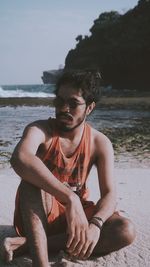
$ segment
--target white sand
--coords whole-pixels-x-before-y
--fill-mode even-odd
[[[128,247],[104,257],[91,259],[87,261],[79,261],[75,263],[63,260],[61,257],[50,257],[50,266],[69,266],[73,267],[80,266],[96,267],[100,266],[111,267],[122,267],[126,266],[131,267],[150,267],[150,169],[135,168],[133,169],[125,169],[116,169],[116,174],[118,197],[118,208],[123,211],[125,211],[125,216],[129,217],[135,224],[137,231],[137,236],[135,242]],[[19,179],[12,169],[2,169],[0,172],[0,243],[5,236],[12,235],[14,234],[12,226],[15,194],[19,181]],[[98,197],[98,185],[96,179],[96,173],[94,168],[91,174],[89,183],[92,189],[91,199],[96,200]],[[11,266],[15,267],[18,266],[22,267],[27,266],[31,266],[31,262],[29,258],[25,257],[21,257],[13,261]],[[0,262],[1,267],[9,266]],[[95,176],[95,183],[94,181]]]

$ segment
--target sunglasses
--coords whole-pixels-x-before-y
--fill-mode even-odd
[[[64,99],[60,97],[56,97],[53,102],[54,106],[57,108],[61,108],[65,106],[66,105],[68,105],[70,109],[76,109],[78,106],[86,104],[86,102],[82,103],[80,103],[73,99],[64,100]]]

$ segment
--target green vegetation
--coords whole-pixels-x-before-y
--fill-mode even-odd
[[[117,163],[121,163],[121,159],[123,156],[124,161],[127,160],[131,161],[133,163],[144,164],[145,166],[149,166],[150,162],[150,152],[149,154],[150,148],[150,133],[149,135],[150,129],[148,123],[144,122],[140,127],[126,128],[112,128],[114,129],[105,128],[103,131],[110,139],[113,145],[115,153],[115,160]]]
[[[78,35],[76,38],[77,44],[75,49],[70,50],[66,58],[65,69],[98,68],[102,74],[104,85],[112,85],[113,88],[118,89],[136,89],[142,91],[148,91],[150,87],[150,77],[149,73],[150,67],[150,0],[140,0],[135,8],[122,15],[115,11],[107,12],[100,14],[99,18],[95,20],[93,25],[90,30],[92,36],[86,36]]]

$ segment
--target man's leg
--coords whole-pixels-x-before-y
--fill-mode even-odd
[[[131,221],[126,218],[123,217],[116,213],[115,213],[104,223],[100,236],[100,238],[94,250],[92,255],[103,256],[101,255],[106,255],[114,251],[116,251],[131,244],[135,238],[135,229]],[[53,236],[48,237],[48,243],[49,251],[52,252],[57,252],[61,249],[66,250],[67,234],[65,233]]]
[[[48,261],[48,255],[47,238],[46,233],[47,229],[47,222],[46,213],[48,209],[49,208],[45,205],[46,201],[44,201],[44,199],[42,195],[42,191],[36,187],[26,182],[22,181],[20,187],[20,194],[19,192],[20,200],[20,210],[22,218],[25,235],[27,239],[27,241],[31,255],[32,261],[32,266],[35,267],[47,267],[49,266]],[[51,205],[51,197],[49,194],[49,206]]]
[[[104,224],[101,232],[100,239],[94,250],[92,255],[96,255],[98,256],[105,255],[129,245],[132,243],[135,237],[135,229],[131,221],[121,216],[116,213],[114,213]],[[66,249],[67,235],[66,233],[56,235],[48,236],[48,248],[49,252],[57,252],[62,249],[64,250]],[[24,238],[18,237],[18,240],[14,238],[10,238],[11,247],[17,245],[19,249],[16,250],[16,255],[18,254],[26,248],[26,243]],[[47,215],[51,209],[51,198],[50,200],[49,195],[50,194],[46,194],[46,198],[44,206],[48,212],[47,211]],[[31,239],[31,249],[29,250],[33,251],[35,246]],[[40,247],[35,252],[32,258],[36,257],[36,253],[38,254]],[[45,265],[36,265],[36,264],[32,266],[47,266]],[[41,252],[43,256],[44,255],[41,248]],[[24,215],[25,215],[24,209],[23,211]],[[43,209],[43,204],[42,206],[42,211]],[[40,198],[41,200],[41,196],[40,194]],[[45,218],[45,214],[44,212],[44,216]],[[42,231],[43,233],[43,228]],[[39,256],[40,258],[40,253]]]
[[[29,252],[29,249],[27,245],[27,239],[24,237],[6,237],[4,241],[2,247],[3,251],[1,251],[1,256],[4,261],[8,262],[12,261],[14,257],[21,256],[24,254]],[[48,249],[49,253],[57,253],[61,250],[66,250],[66,246],[67,240],[68,237],[66,233],[59,233],[61,234],[49,236],[47,237],[48,241]]]
[[[38,265],[37,261],[39,256],[40,259],[44,258],[43,261],[48,260],[47,251],[47,238],[48,240],[49,248],[49,252],[57,252],[62,249],[65,249],[65,245],[67,240],[67,234],[61,234],[53,236],[46,237],[45,233],[47,226],[47,216],[50,212],[52,207],[52,200],[51,196],[47,193],[43,191],[41,191],[37,188],[30,184],[22,181],[19,190],[19,208],[21,215],[23,223],[24,232],[27,237],[9,237],[5,238],[2,246],[3,250],[1,254],[3,259],[7,262],[12,261],[13,257],[20,256],[25,253],[30,251],[34,264],[34,258],[37,262],[32,266],[47,266],[45,265]],[[28,242],[29,246],[27,244],[27,238]]]
[[[104,224],[102,230],[101,229],[100,239],[96,246],[94,250],[93,255],[105,255],[118,250],[122,248],[131,244],[135,238],[135,230],[134,226],[131,221],[121,216],[117,213],[114,213]]]

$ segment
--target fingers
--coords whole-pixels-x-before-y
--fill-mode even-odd
[[[77,257],[79,259],[86,259],[90,257],[94,249],[95,245],[94,243],[90,243],[88,242],[82,246],[78,244],[75,248],[73,252],[72,250],[72,254],[70,250],[69,251],[70,255]]]
[[[97,244],[98,238],[97,239],[88,235],[87,231],[85,231],[79,232],[79,231],[75,233],[75,236],[70,246],[67,251],[72,256],[74,256],[79,259],[86,259],[90,257],[93,251],[96,244]]]
[[[85,244],[86,240],[86,232],[84,231],[81,232],[81,236],[80,241],[82,242],[79,242],[75,249],[74,254],[74,256],[78,256],[80,252]]]
[[[72,242],[69,248],[68,247],[68,251],[70,254],[75,256],[78,255],[82,248],[85,243],[85,232],[87,231],[83,230],[81,232],[79,228],[76,230],[75,237]]]
[[[85,232],[82,232],[80,235],[76,233],[75,237],[72,242],[70,246],[67,250],[70,255],[73,256],[77,257],[79,259],[87,259],[92,253],[96,244],[94,244],[96,243],[89,240],[86,240],[86,237]]]
[[[84,260],[90,257],[94,249],[95,245],[96,244],[91,243],[93,244],[88,245],[82,249],[79,255],[78,256],[79,259],[84,259]]]
[[[73,226],[73,224],[70,224],[68,227],[68,233],[69,235],[68,240],[66,246],[68,248],[69,248],[73,241],[75,236],[75,230]]]
[[[68,246],[68,251],[71,255],[72,253],[75,249],[77,245],[80,241],[80,232],[78,231],[76,231],[74,238],[73,237],[71,244],[70,242],[70,246]]]

